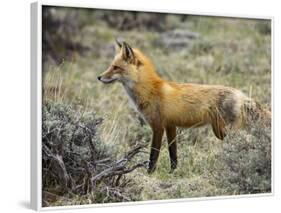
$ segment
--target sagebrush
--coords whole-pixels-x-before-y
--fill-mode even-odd
[[[97,133],[97,129],[102,120],[98,118],[92,113],[82,112],[72,109],[72,107],[57,103],[47,102],[43,106],[42,147],[42,179],[43,201],[43,206],[56,205],[60,205],[61,202],[69,202],[72,204],[80,204],[79,202],[93,203],[106,202],[131,201],[137,199],[137,194],[129,194],[125,191],[133,185],[133,180],[123,176],[127,173],[139,167],[145,166],[141,163],[134,163],[133,158],[142,150],[142,146],[139,146],[125,154],[123,158],[117,159],[101,141]],[[81,200],[74,202],[68,201],[78,196],[87,197],[85,201]]]

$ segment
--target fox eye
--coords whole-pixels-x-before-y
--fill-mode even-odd
[[[122,70],[122,68],[118,66],[114,65],[113,66],[113,70]]]

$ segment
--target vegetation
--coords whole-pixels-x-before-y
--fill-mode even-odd
[[[115,156],[108,152],[111,149],[101,142],[97,133],[97,127],[103,120],[98,119],[91,113],[76,111],[65,105],[56,103],[46,102],[43,107],[43,121],[42,156],[43,204],[44,206],[65,204],[69,202],[72,203],[72,198],[79,198],[78,200],[74,199],[76,204],[122,201],[131,201],[136,199],[137,194],[128,194],[126,189],[131,187],[133,182],[131,179],[127,179],[124,174],[134,171],[136,168],[143,167],[145,163],[139,163],[134,165],[134,157],[142,151],[143,146],[137,146],[120,159],[115,159]]]
[[[96,159],[110,158],[109,166],[121,159],[137,147],[145,145],[147,148],[135,155],[125,168],[129,169],[147,160],[150,143],[151,131],[132,108],[124,91],[120,84],[103,85],[95,78],[108,67],[114,55],[114,41],[116,37],[124,39],[131,45],[140,49],[151,58],[161,76],[165,79],[180,82],[189,82],[207,84],[220,84],[237,88],[257,101],[270,110],[271,105],[271,32],[270,21],[260,20],[178,15],[153,16],[155,27],[149,21],[150,13],[129,13],[121,18],[112,19],[113,11],[55,8],[46,7],[45,10],[52,10],[48,19],[60,20],[58,27],[61,38],[66,27],[61,27],[72,13],[76,13],[77,31],[67,35],[68,42],[58,42],[58,34],[52,34],[43,50],[44,63],[43,76],[43,133],[47,133],[52,129],[56,130],[42,141],[65,144],[63,153],[68,153],[70,146],[76,147],[79,157],[71,161],[62,154],[68,174],[76,181],[75,186],[79,185],[88,174],[84,172],[76,176],[68,169],[82,167],[80,159],[91,164],[91,149],[87,141],[89,136],[81,126],[94,127],[92,142],[100,155]],[[116,177],[107,177],[99,181],[96,188],[75,191],[70,187],[61,187],[65,181],[60,179],[60,175],[44,172],[46,168],[56,171],[52,165],[43,158],[43,189],[46,193],[45,206],[145,200],[150,200],[244,194],[271,192],[271,129],[264,127],[262,123],[255,123],[249,131],[239,131],[231,132],[224,141],[218,141],[208,126],[197,129],[178,129],[178,149],[179,165],[173,174],[169,173],[169,158],[165,138],[156,171],[150,175],[141,167],[123,175],[125,185],[114,185],[113,181]],[[70,43],[83,48],[70,48],[71,54],[67,51]],[[103,171],[106,167],[101,167],[97,173],[91,171],[91,176]],[[55,49],[47,47],[56,42]],[[63,122],[66,130],[59,129]]]

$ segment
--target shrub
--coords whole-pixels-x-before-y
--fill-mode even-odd
[[[258,122],[258,123],[252,125],[250,132],[246,133],[245,131],[233,132],[224,140],[222,152],[218,156],[218,167],[215,173],[216,179],[220,187],[225,189],[228,193],[235,194],[243,194],[262,193],[271,192],[271,129]]]
[[[138,146],[127,153],[120,159],[115,159],[108,148],[100,139],[97,132],[98,125],[102,122],[102,119],[98,118],[92,113],[81,112],[66,105],[50,102],[46,102],[43,106],[42,146],[42,179],[43,201],[44,206],[64,205],[69,204],[78,204],[75,195],[79,199],[84,196],[89,197],[82,199],[83,202],[88,201],[91,203],[102,202],[109,202],[128,201],[136,199],[137,193],[129,193],[130,185],[133,181],[123,175],[128,173],[139,167],[145,166],[143,163],[132,163],[133,157],[141,151],[142,146]]]

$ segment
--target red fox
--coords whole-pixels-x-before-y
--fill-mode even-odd
[[[129,97],[133,102],[144,119],[150,126],[153,132],[151,149],[148,168],[148,173],[152,173],[155,169],[161,146],[164,131],[166,131],[171,167],[171,173],[177,166],[177,154],[176,127],[197,127],[210,124],[215,135],[218,139],[223,140],[229,129],[237,129],[245,126],[250,118],[255,119],[261,118],[266,119],[269,124],[271,121],[271,113],[263,109],[256,103],[236,89],[219,85],[203,85],[190,83],[182,84],[167,81],[160,78],[151,62],[140,50],[133,48],[125,42],[116,41],[117,52],[111,64],[107,70],[98,77],[98,80],[106,84],[116,82],[120,82],[124,87]]]

